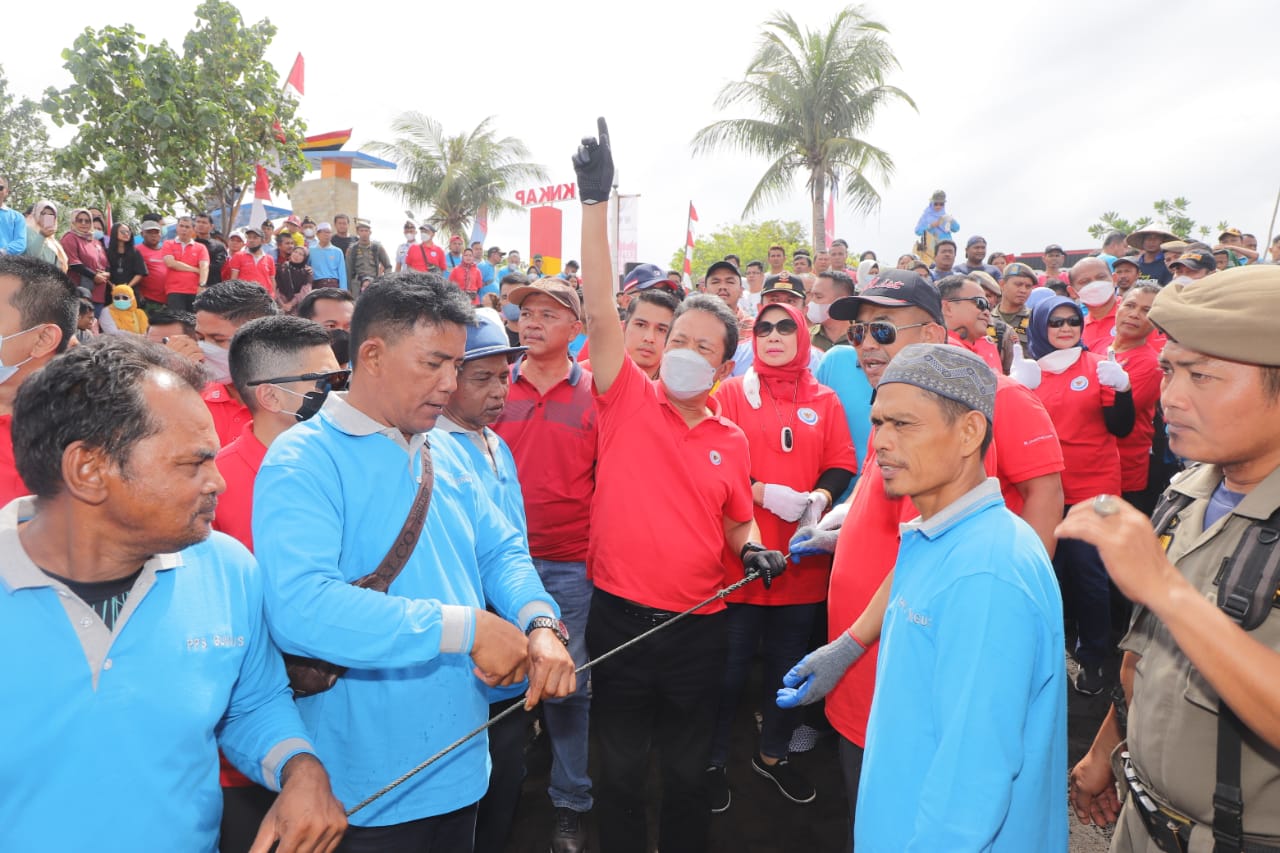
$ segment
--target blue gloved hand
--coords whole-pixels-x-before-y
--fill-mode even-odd
[[[789,541],[789,551],[793,562],[799,563],[802,558],[818,555],[831,555],[834,551],[839,534],[839,530],[823,530],[816,526],[801,526]]]
[[[850,668],[865,652],[865,648],[846,631],[840,634],[837,639],[807,655],[783,677],[784,687],[777,691],[776,704],[783,709],[814,703],[826,696]]]

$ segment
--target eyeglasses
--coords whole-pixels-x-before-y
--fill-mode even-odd
[[[329,391],[343,391],[347,388],[351,370],[339,370],[330,372],[312,373],[293,376],[279,377],[250,381],[246,384],[251,387],[266,384],[282,384],[292,382],[315,382],[318,389]]]
[[[1070,316],[1051,318],[1047,321],[1048,328],[1062,328],[1063,326],[1080,327],[1083,325],[1083,319],[1075,314]]]
[[[862,345],[868,333],[877,344],[884,345],[893,344],[896,340],[898,332],[902,330],[930,325],[926,322],[897,326],[886,321],[875,321],[868,323],[853,323],[849,328],[847,334],[848,339],[855,347]]]
[[[754,324],[753,334],[757,337],[768,337],[775,329],[780,334],[786,336],[795,334],[798,330],[798,325],[796,321],[790,318],[786,318],[776,322],[762,321]]]
[[[979,311],[988,311],[992,308],[989,300],[984,296],[973,296],[971,297],[959,297],[949,298],[943,301],[950,302],[973,302]]]
[[[0,185],[0,192],[2,192],[8,189],[8,187],[4,185]]]
[[[91,222],[89,218],[78,217],[73,220],[77,224],[87,224]]]

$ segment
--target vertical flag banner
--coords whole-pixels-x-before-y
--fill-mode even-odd
[[[482,205],[479,209],[476,216],[471,233],[469,243],[474,243],[479,242],[483,244],[486,240],[488,227],[488,212],[487,205]],[[475,260],[478,264],[484,258],[479,258]]]
[[[298,53],[286,81],[286,86],[291,86],[300,95],[304,95],[304,76],[305,64],[303,55]]]
[[[692,260],[694,249],[695,229],[698,218],[692,200],[689,205],[686,235],[686,243],[683,267],[682,282],[686,291],[691,291],[693,287],[692,274]]]
[[[255,180],[253,201],[248,216],[248,224],[259,228],[268,217],[265,208],[270,199],[270,188],[267,172],[262,164],[258,163],[255,167],[256,176]],[[235,225],[239,225],[238,218],[232,220]]]
[[[831,181],[830,191],[828,197],[825,219],[825,244],[822,248],[829,249],[835,238],[835,212],[836,198],[838,191],[838,178],[833,178]]]
[[[619,274],[624,272],[628,263],[638,263],[638,195],[618,195],[617,258]]]

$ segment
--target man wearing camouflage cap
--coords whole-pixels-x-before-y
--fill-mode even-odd
[[[977,356],[953,345],[917,344],[905,347],[883,372],[872,411],[876,460],[889,496],[909,496],[921,515],[902,526],[901,542],[881,638],[880,657],[856,812],[855,850],[1067,850],[1067,825],[1061,807],[1066,767],[1066,708],[1061,599],[1050,562],[1034,529],[1005,507],[998,480],[986,477],[983,458],[991,442],[997,375]],[[957,796],[962,789],[981,793],[977,796]]]
[[[1151,519],[1112,495],[1077,504],[1057,532],[1096,545],[1114,582],[1136,604],[1120,676],[1126,697],[1118,697],[1090,750],[1070,774],[1071,801],[1081,822],[1104,824],[1118,818],[1112,853],[1154,853],[1159,850],[1280,852],[1280,616],[1276,615],[1275,529],[1280,515],[1280,345],[1272,319],[1280,312],[1280,270],[1268,265],[1226,270],[1191,284],[1172,284],[1156,297],[1149,317],[1169,338],[1160,358],[1164,376],[1161,395],[1172,453],[1199,463],[1174,480]],[[1121,807],[1115,783],[1128,794]]]

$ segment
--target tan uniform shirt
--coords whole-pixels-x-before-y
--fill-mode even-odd
[[[1165,803],[1198,823],[1191,850],[1212,850],[1213,792],[1216,780],[1217,718],[1218,696],[1175,643],[1167,627],[1148,610],[1136,608],[1131,629],[1120,647],[1139,655],[1127,726],[1128,748],[1141,779]],[[1206,530],[1204,526],[1205,511],[1223,473],[1217,466],[1200,465],[1174,480],[1173,489],[1194,499],[1178,515],[1166,548],[1168,558],[1193,585],[1217,605],[1217,574],[1252,521],[1267,519],[1280,505],[1280,469],[1271,473],[1231,511]],[[1280,751],[1269,747],[1254,737],[1243,742],[1241,779],[1244,807],[1243,825],[1247,835],[1280,836]],[[1111,852],[1157,849],[1147,841],[1129,802]],[[1267,620],[1250,634],[1269,648],[1280,650],[1280,615],[1273,611]]]

